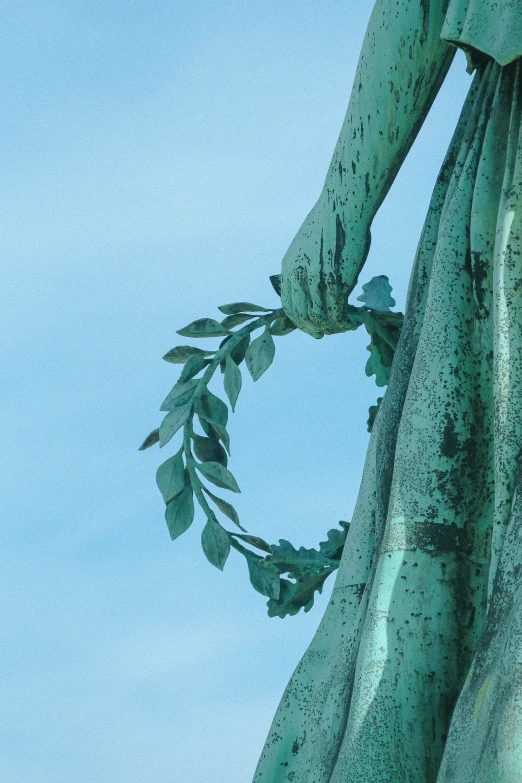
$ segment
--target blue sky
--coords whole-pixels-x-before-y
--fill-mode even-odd
[[[198,541],[204,518],[198,510],[191,531],[172,544],[163,518],[164,504],[155,484],[155,469],[175,448],[137,452],[142,439],[160,420],[159,406],[180,371],[160,357],[181,340],[174,332],[199,316],[218,317],[217,305],[243,299],[274,307],[279,304],[267,277],[280,271],[281,258],[320,191],[345,112],[371,1],[292,4],[284,1],[107,2],[59,0],[43,3],[4,3],[1,63],[3,177],[0,184],[2,256],[2,489],[4,566],[1,577],[2,669],[0,727],[0,778],[7,783],[178,783],[243,783],[250,779],[284,686],[318,625],[333,583],[329,584],[311,612],[283,620],[267,618],[263,597],[250,588],[243,560],[233,552],[222,574],[207,563]],[[230,466],[243,492],[233,499],[245,527],[275,543],[280,537],[311,547],[354,508],[367,443],[366,412],[380,392],[365,374],[365,334],[334,335],[319,341],[297,332],[278,340],[274,365],[255,385],[247,375],[230,425],[232,452]],[[372,249],[360,282],[388,273],[400,310],[431,190],[470,82],[459,52],[439,98],[374,224]]]

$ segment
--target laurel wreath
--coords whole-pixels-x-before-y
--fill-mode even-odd
[[[242,386],[240,365],[244,362],[253,380],[257,381],[273,362],[275,351],[274,337],[287,335],[297,328],[282,309],[269,309],[247,302],[238,302],[218,307],[225,319],[200,318],[177,332],[180,336],[194,338],[224,337],[217,350],[211,351],[188,345],[177,346],[162,357],[167,362],[184,365],[179,378],[159,408],[166,413],[159,427],[151,432],[139,448],[144,450],[159,442],[162,448],[182,429],[182,443],[177,452],[159,466],[155,480],[166,504],[165,517],[171,539],[175,540],[191,526],[195,515],[194,497],[205,514],[206,521],[200,538],[204,553],[211,564],[222,571],[232,548],[245,556],[251,585],[267,599],[268,615],[283,617],[312,609],[316,590],[320,593],[327,577],[339,567],[350,523],[339,521],[341,529],[328,530],[326,541],[320,543],[318,549],[295,548],[290,542],[280,538],[279,544],[269,544],[259,536],[249,534],[240,523],[237,512],[231,504],[215,494],[203,483],[202,478],[219,488],[239,493],[240,489],[228,466],[230,447],[227,404],[208,389],[208,384],[219,366],[223,375],[224,390],[233,412]],[[402,313],[389,311],[395,304],[387,276],[378,276],[363,286],[362,307],[348,306],[350,318],[357,326],[364,325],[371,338],[368,348],[370,354],[365,370],[368,376],[374,375],[377,386],[386,386],[403,321]],[[231,531],[223,528],[208,500],[226,517],[242,532]],[[367,425],[370,433],[383,397],[379,397],[376,404],[370,407]],[[280,296],[280,274],[269,277],[275,290]],[[196,416],[203,434],[194,431]],[[251,334],[260,328],[262,333],[252,341]]]

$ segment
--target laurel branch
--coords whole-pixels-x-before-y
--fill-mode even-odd
[[[341,520],[341,528],[328,531],[326,541],[320,543],[318,549],[295,548],[290,542],[280,538],[279,544],[269,544],[257,535],[251,535],[241,526],[237,512],[229,502],[216,495],[203,483],[202,478],[219,488],[239,493],[237,482],[228,468],[230,445],[227,404],[208,389],[208,384],[219,366],[223,375],[224,390],[233,412],[242,386],[240,365],[244,362],[253,380],[257,381],[272,363],[275,355],[274,337],[288,335],[297,328],[282,309],[269,309],[247,302],[238,302],[218,307],[226,317],[220,321],[210,318],[202,318],[177,331],[179,335],[192,338],[224,337],[217,350],[211,351],[188,345],[176,346],[163,357],[167,362],[184,365],[180,376],[160,407],[166,414],[159,427],[150,433],[140,447],[142,451],[158,443],[163,447],[181,430],[183,434],[181,445],[177,452],[158,467],[156,481],[166,504],[165,517],[171,538],[175,540],[191,526],[195,514],[194,497],[203,510],[206,520],[201,536],[202,549],[210,563],[222,571],[232,547],[245,557],[251,583],[256,590],[267,598],[268,615],[283,617],[311,609],[316,591],[321,592],[326,578],[338,568],[350,525]],[[395,303],[387,277],[379,276],[363,286],[362,307],[349,306],[351,318],[365,326],[371,338],[366,373],[369,377],[374,374],[377,386],[386,386],[403,322],[403,314],[389,311]],[[241,531],[230,531],[223,527],[209,501]],[[383,397],[379,397],[376,405],[370,407],[367,425],[371,431]],[[274,289],[280,296],[280,275],[270,277]],[[193,424],[196,416],[204,435],[195,432]],[[257,330],[263,330],[253,341],[251,335]]]

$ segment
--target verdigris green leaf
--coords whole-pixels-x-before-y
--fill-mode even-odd
[[[159,466],[156,475],[156,482],[165,502],[168,503],[172,498],[183,490],[185,486],[184,465],[182,456],[183,447],[175,455],[167,460]]]
[[[272,363],[275,353],[275,345],[268,325],[261,335],[251,342],[246,352],[245,359],[248,369],[254,381],[257,381]]]
[[[207,436],[218,440],[218,436],[216,432],[213,428],[211,424],[202,416],[198,414],[198,419],[203,430]]]
[[[238,302],[217,307],[222,313],[228,315],[235,314],[243,312],[251,312],[255,313],[260,312],[270,312],[270,309],[265,308],[248,302]]]
[[[145,450],[149,448],[159,441],[159,429],[155,429],[150,433],[140,446],[138,450]]]
[[[219,349],[220,349],[230,340],[231,340],[234,335],[232,334],[230,334],[222,340],[219,345]]]
[[[224,378],[224,388],[231,405],[233,411],[234,411],[238,396],[241,389],[242,381],[241,372],[230,355],[226,357],[226,362]]]
[[[171,410],[175,407],[181,407],[191,401],[194,394],[195,390],[199,383],[199,380],[190,380],[185,383],[181,383],[177,382],[167,396],[160,407],[160,411],[167,411]]]
[[[278,275],[271,275],[269,279],[274,289],[278,295],[279,296],[281,296],[281,274],[276,274]]]
[[[256,537],[232,533],[229,538],[231,546],[243,554],[247,562],[249,572],[250,580],[255,589],[263,595],[277,599],[279,597],[280,585],[279,575],[274,567],[267,562],[267,559],[262,557],[241,545],[236,539],[237,537],[250,543],[249,539],[255,539]],[[261,542],[267,546],[266,542]]]
[[[251,314],[241,313],[237,313],[228,316],[224,318],[221,322],[222,326],[226,329],[231,329],[234,327],[254,318],[255,316]]]
[[[314,601],[314,595],[316,591],[321,593],[324,583],[326,579],[332,571],[328,570],[318,574],[306,574],[295,583],[285,579],[280,579],[280,595],[278,600],[274,599],[270,599],[267,603],[268,611],[268,616],[273,617],[277,616],[283,618],[288,615],[295,615],[302,607],[306,613],[312,608]]]
[[[231,472],[218,462],[207,462],[205,463],[196,463],[196,467],[209,481],[222,488],[228,489],[239,494],[240,490]]]
[[[268,559],[270,563],[276,567],[280,573],[288,573],[295,578],[299,578],[303,576],[307,573],[317,573],[321,572],[326,568],[332,567],[332,563],[320,552],[314,549],[306,549],[302,547],[297,551],[291,543],[283,539],[280,539],[279,545],[271,545],[272,553]]]
[[[259,537],[257,536],[246,534],[242,535],[242,534],[233,533],[233,535],[251,545],[257,548],[270,554],[272,553],[272,549],[268,543]]]
[[[367,421],[367,431],[372,432],[376,417],[382,401],[384,397],[378,397],[376,405],[369,407],[369,417]]]
[[[221,440],[230,456],[230,437],[228,432],[225,427],[224,427],[214,420],[206,417],[198,413],[198,419],[204,432],[210,437]]]
[[[192,435],[194,443],[194,451],[197,458],[203,462],[215,461],[227,466],[228,460],[226,452],[217,439],[209,437],[202,437],[195,433]]]
[[[206,337],[227,335],[229,330],[225,329],[219,322],[214,319],[208,318],[200,318],[185,327],[177,331],[178,335],[190,337]]]
[[[277,571],[262,559],[260,560],[250,556],[246,557],[249,573],[251,583],[256,590],[263,595],[275,600],[279,599],[281,581]]]
[[[220,350],[233,336],[232,334],[227,337],[220,343],[219,348]],[[225,358],[220,361],[220,370],[222,374],[224,373],[226,364]]]
[[[210,363],[210,360],[202,356],[196,355],[188,359],[182,371],[178,380],[178,383],[183,383],[189,380],[195,376]]]
[[[208,519],[206,524],[202,531],[201,540],[203,550],[210,563],[222,571],[230,552],[230,541],[227,532],[220,526],[218,522],[212,519]]]
[[[250,334],[247,334],[232,350],[230,354],[231,357],[237,365],[240,365],[244,358],[249,345],[251,339]]]
[[[387,385],[394,356],[394,349],[379,335],[375,331],[371,335],[371,340],[370,345],[366,347],[370,352],[370,357],[367,362],[365,368],[366,375],[370,377],[375,374],[375,384],[380,387]]]
[[[250,333],[248,333],[231,349],[230,356],[238,366],[243,361],[251,339]],[[226,365],[226,359],[222,359],[220,363],[221,372],[224,373]],[[229,334],[229,337],[225,338],[220,345],[220,348],[224,346],[229,339],[233,336]]]
[[[169,352],[162,357],[166,361],[171,363],[180,364],[185,363],[190,357],[196,355],[209,356],[213,354],[213,351],[207,351],[191,346],[177,346],[169,351]]]
[[[240,524],[238,515],[236,511],[233,506],[221,498],[217,497],[205,487],[202,488],[206,492],[216,505],[222,512],[226,516],[237,525],[240,529],[245,530]]]
[[[226,404],[219,398],[207,389],[203,393],[197,400],[195,406],[197,412],[203,414],[207,419],[211,419],[224,427],[226,427],[228,419],[228,409]]]
[[[386,329],[389,337],[391,337],[391,342],[393,347],[396,347],[400,336],[404,321],[404,314],[400,312],[391,312],[382,314],[374,313],[372,314],[379,324],[386,325]]]
[[[319,543],[320,552],[327,558],[336,560],[340,559],[346,540],[349,528],[349,523],[345,521],[340,521],[339,523],[343,529],[342,530],[334,529],[329,530],[327,534],[327,541]]]
[[[192,400],[184,405],[173,409],[164,418],[159,429],[160,447],[162,447],[168,443],[173,436],[183,425],[186,422],[190,415],[192,407]]]
[[[388,382],[395,351],[400,335],[404,318],[402,313],[364,311],[363,320],[366,328],[371,338],[371,343],[367,348],[370,352],[370,358],[366,365],[366,372],[368,376],[375,375],[377,386],[385,386]]]
[[[388,312],[388,313],[363,310],[363,321],[370,336],[376,336],[382,340],[394,350],[396,349],[402,328],[404,317],[402,313],[398,313]]]
[[[380,312],[388,312],[396,303],[391,294],[392,288],[389,282],[389,278],[385,275],[381,275],[372,278],[370,281],[362,286],[364,293],[360,296],[356,300],[364,302],[364,306],[370,309]]]
[[[192,487],[186,486],[184,490],[178,494],[167,504],[165,512],[165,517],[169,531],[172,540],[174,540],[189,528],[194,518],[194,505]]]
[[[270,331],[273,336],[283,336],[289,334],[297,328],[286,316],[278,318],[271,324]]]

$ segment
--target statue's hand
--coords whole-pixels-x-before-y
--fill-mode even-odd
[[[282,305],[289,318],[302,330],[316,338],[329,334],[343,332],[357,328],[361,321],[351,318],[346,298],[355,286],[360,271],[366,259],[370,244],[370,229],[358,224],[348,223],[339,212],[334,211],[329,201],[320,199],[308,215],[283,258],[281,278],[281,295]]]

